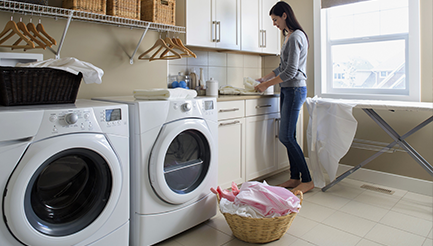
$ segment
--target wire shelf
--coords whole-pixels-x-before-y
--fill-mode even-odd
[[[141,29],[146,29],[164,32],[185,33],[185,27],[175,26],[150,22],[137,20],[114,16],[93,13],[48,6],[42,5],[19,2],[4,0],[0,0],[0,11],[3,11],[16,13],[29,14],[39,16],[54,18],[64,18],[66,19],[71,17],[74,20],[83,21],[101,24],[106,24],[121,27],[125,27]]]

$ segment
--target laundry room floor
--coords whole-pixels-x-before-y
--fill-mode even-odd
[[[325,192],[317,188],[305,194],[302,207],[286,234],[279,240],[261,245],[280,246],[311,246],[315,245],[326,246],[349,246],[353,245],[360,246],[377,246],[381,245],[398,246],[433,246],[433,197],[387,187],[379,187],[394,191],[393,195],[360,187],[365,184],[377,187],[376,185],[347,178]],[[160,246],[237,246],[258,245],[243,242],[234,237],[222,214],[218,210],[218,214],[206,222],[158,244]],[[288,173],[284,172],[266,179],[267,184],[276,185],[283,182],[288,177]]]

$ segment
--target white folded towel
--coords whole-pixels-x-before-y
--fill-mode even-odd
[[[252,94],[256,95],[258,94],[262,94],[262,93],[255,90],[254,87],[261,83],[249,77],[245,77],[243,83],[245,88],[241,88],[235,87],[229,85],[223,86],[220,87],[219,92],[220,94],[229,95],[235,95],[240,94],[247,95]]]
[[[191,89],[177,88],[171,89],[157,88],[155,89],[137,89],[133,91],[133,95],[136,99],[151,100],[160,99],[158,100],[179,99],[191,99],[196,97],[197,96],[197,92],[196,91]]]

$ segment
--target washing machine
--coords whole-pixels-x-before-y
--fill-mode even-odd
[[[0,107],[0,187],[2,194],[0,228],[0,245],[5,246],[25,245],[42,246],[84,245],[104,246],[111,245],[121,246],[129,243],[129,129],[128,106],[124,104],[107,103],[88,100],[77,100],[75,104],[64,104]]]
[[[131,163],[131,226],[130,245],[151,245],[173,236],[207,220],[215,215],[217,203],[215,196],[210,191],[210,187],[217,187],[217,135],[218,127],[217,123],[216,98],[205,97],[188,100],[136,100],[131,96],[115,97],[98,98],[94,100],[103,100],[128,104],[130,117]]]

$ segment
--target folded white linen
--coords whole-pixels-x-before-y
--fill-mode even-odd
[[[243,94],[244,95],[252,94],[256,95],[258,94],[262,94],[262,93],[255,90],[254,87],[258,85],[260,83],[249,77],[245,77],[243,82],[244,86],[244,88],[240,88],[231,86],[230,85],[222,86],[220,87],[219,92],[220,94],[231,95]]]
[[[87,84],[95,83],[100,84],[102,83],[102,77],[104,74],[103,70],[87,62],[81,61],[75,58],[71,57],[64,57],[66,58],[54,59],[49,59],[41,61],[38,61],[30,63],[17,63],[15,67],[46,67],[63,70],[77,75],[81,72],[83,75],[83,81]]]
[[[154,89],[137,89],[133,91],[133,95],[136,99],[149,100],[153,100],[157,99],[161,100],[176,99],[191,99],[196,97],[198,93],[194,90],[190,89],[179,88],[169,89],[160,88],[156,88]]]

